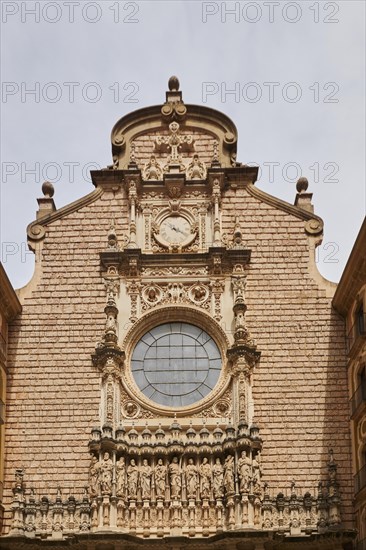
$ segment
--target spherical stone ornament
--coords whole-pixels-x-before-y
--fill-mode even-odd
[[[305,177],[300,177],[297,182],[296,186],[297,192],[301,194],[303,192],[307,191],[309,183],[307,178]]]
[[[54,187],[52,183],[48,181],[45,181],[42,186],[42,192],[44,196],[48,198],[52,198],[54,194]]]
[[[171,76],[168,82],[168,86],[170,91],[178,91],[180,86],[179,79],[175,76]]]

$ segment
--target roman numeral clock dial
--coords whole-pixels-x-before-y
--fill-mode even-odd
[[[181,245],[186,242],[191,240],[190,238],[192,234],[191,230],[191,226],[189,222],[186,218],[182,216],[177,215],[175,216],[170,216],[166,218],[161,222],[159,234],[161,241],[168,246],[173,245]]]

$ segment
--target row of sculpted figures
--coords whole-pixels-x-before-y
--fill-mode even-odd
[[[263,530],[290,534],[296,536],[338,530],[341,525],[339,484],[337,480],[337,467],[331,451],[328,466],[328,481],[319,482],[317,494],[298,492],[293,481],[290,494],[287,489],[277,494],[264,483],[262,490],[260,453],[258,449],[236,450],[232,452],[149,454],[132,454],[103,448],[93,453],[89,470],[89,483],[80,498],[67,493],[60,483],[55,496],[54,491],[47,495],[42,492],[35,493],[31,480],[25,485],[22,469],[16,470],[16,478],[13,490],[11,535],[44,538],[67,538],[70,534],[111,530],[144,537],[185,536],[207,536],[229,530]]]
[[[246,451],[242,451],[240,457],[235,461],[234,455],[228,454],[224,460],[220,457],[181,457],[173,456],[170,461],[165,458],[157,458],[152,466],[147,458],[138,459],[131,457],[127,462],[125,456],[120,456],[114,464],[109,452],[105,451],[99,461],[96,455],[92,456],[89,472],[89,480],[90,496],[93,498],[106,495],[113,495],[129,500],[150,500],[161,499],[165,500],[180,499],[221,499],[231,494],[252,492],[260,496],[262,492],[261,483],[261,474],[260,451],[250,457]]]
[[[239,526],[260,525],[260,515],[262,495],[260,451],[242,451],[240,457],[230,453],[224,456],[185,455],[138,457],[126,455],[114,456],[108,451],[103,451],[99,460],[96,455],[92,455],[89,471],[89,491],[91,502],[91,529],[96,529],[113,525],[139,535],[143,525],[143,536],[154,534],[161,536],[171,533],[171,529],[177,529],[192,536],[199,534],[205,536],[227,529],[233,529]]]

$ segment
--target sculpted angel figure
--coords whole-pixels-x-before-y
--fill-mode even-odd
[[[141,493],[142,499],[147,499],[151,497],[151,487],[152,469],[149,464],[147,460],[148,459],[143,459],[143,463],[140,470],[140,481]]]
[[[93,497],[99,496],[98,495],[99,478],[100,472],[100,465],[96,456],[92,456],[91,463],[89,469],[89,486],[90,496]]]
[[[188,463],[186,467],[186,478],[187,494],[188,498],[196,498],[197,494],[197,490],[199,485],[199,479],[198,470],[194,463],[193,459],[189,457]]]
[[[174,456],[172,461],[169,465],[169,473],[171,493],[171,498],[180,498],[181,494],[182,481],[181,478],[181,468],[179,464],[178,457]]]
[[[159,498],[165,498],[166,484],[166,480],[167,468],[164,464],[162,459],[160,458],[154,470],[155,485],[156,497]]]
[[[128,495],[130,499],[136,499],[137,497],[137,493],[138,479],[139,473],[138,468],[136,464],[135,459],[131,459],[129,465],[127,469],[127,481]]]
[[[117,461],[116,468],[116,483],[117,481],[116,492],[117,496],[124,496],[125,492],[126,484],[126,470],[125,461],[124,457],[119,457],[121,458]]]
[[[227,494],[236,492],[235,491],[234,484],[234,456],[230,455],[228,455],[225,460],[224,467],[224,486]]]
[[[101,480],[100,484],[101,486],[102,494],[111,494],[112,490],[113,463],[108,452],[105,452],[102,461],[100,465],[101,473]]]
[[[223,483],[224,477],[224,469],[222,465],[221,461],[219,457],[217,457],[212,469],[213,477],[213,489],[214,497],[217,498],[222,498],[223,496],[224,487]]]
[[[238,461],[238,474],[240,482],[240,491],[246,491],[249,489],[249,485],[251,465],[251,461],[246,452],[242,451],[240,459]]]
[[[200,468],[201,484],[200,489],[201,497],[204,498],[209,498],[210,494],[211,486],[211,467],[206,457],[204,457],[201,465]]]

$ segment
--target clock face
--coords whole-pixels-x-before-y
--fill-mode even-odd
[[[163,220],[160,226],[160,235],[163,240],[171,244],[179,244],[187,240],[191,233],[191,228],[190,224],[187,219],[181,216],[169,216]]]

